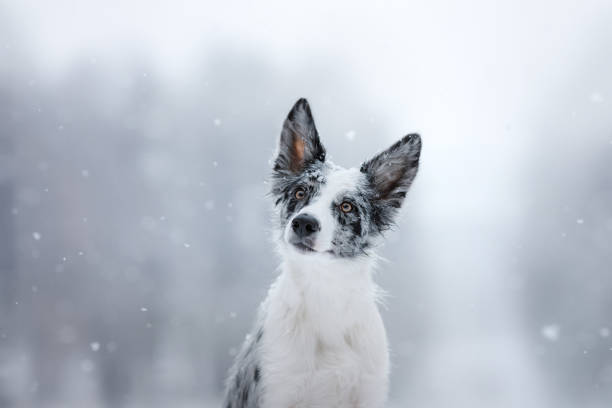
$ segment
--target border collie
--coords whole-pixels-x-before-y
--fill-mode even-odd
[[[246,338],[229,376],[223,408],[320,408],[341,407],[379,408],[385,404],[388,386],[389,358],[386,334],[377,306],[379,291],[371,277],[375,257],[373,252],[380,242],[383,234],[391,225],[417,173],[421,146],[419,134],[409,134],[357,168],[344,169],[326,160],[326,152],[320,140],[307,99],[299,99],[284,122],[272,173],[271,194],[275,200],[279,237],[279,248],[282,258],[281,271],[261,306],[253,331]]]

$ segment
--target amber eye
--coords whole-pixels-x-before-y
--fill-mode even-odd
[[[344,201],[340,206],[340,209],[345,213],[351,212],[353,208],[352,204],[348,202]]]
[[[301,200],[305,197],[306,194],[304,189],[303,188],[299,188],[295,191],[294,195],[296,199]]]

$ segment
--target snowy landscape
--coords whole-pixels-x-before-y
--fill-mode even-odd
[[[375,280],[388,293],[382,312],[389,336],[392,363],[390,407],[603,408],[612,405],[612,7],[609,1],[446,1],[290,4],[282,2],[251,3],[72,1],[0,1],[0,408],[53,407],[219,407],[225,375],[278,268],[267,179],[278,136],[289,107],[300,97],[307,97],[332,160],[350,168],[411,131],[422,134],[421,169],[403,208],[399,228],[389,234]]]

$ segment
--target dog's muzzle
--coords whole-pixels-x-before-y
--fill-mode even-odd
[[[314,239],[318,231],[320,231],[320,224],[316,218],[308,214],[301,214],[294,218],[291,224],[292,233],[290,237],[289,242],[298,248],[305,251],[314,251]]]

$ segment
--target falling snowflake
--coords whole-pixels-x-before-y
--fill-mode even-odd
[[[592,103],[602,103],[604,100],[604,98],[602,94],[598,92],[592,92],[589,98]]]
[[[560,328],[558,325],[554,324],[550,324],[550,325],[543,326],[540,331],[542,336],[546,339],[553,342],[558,340],[560,333]]]

